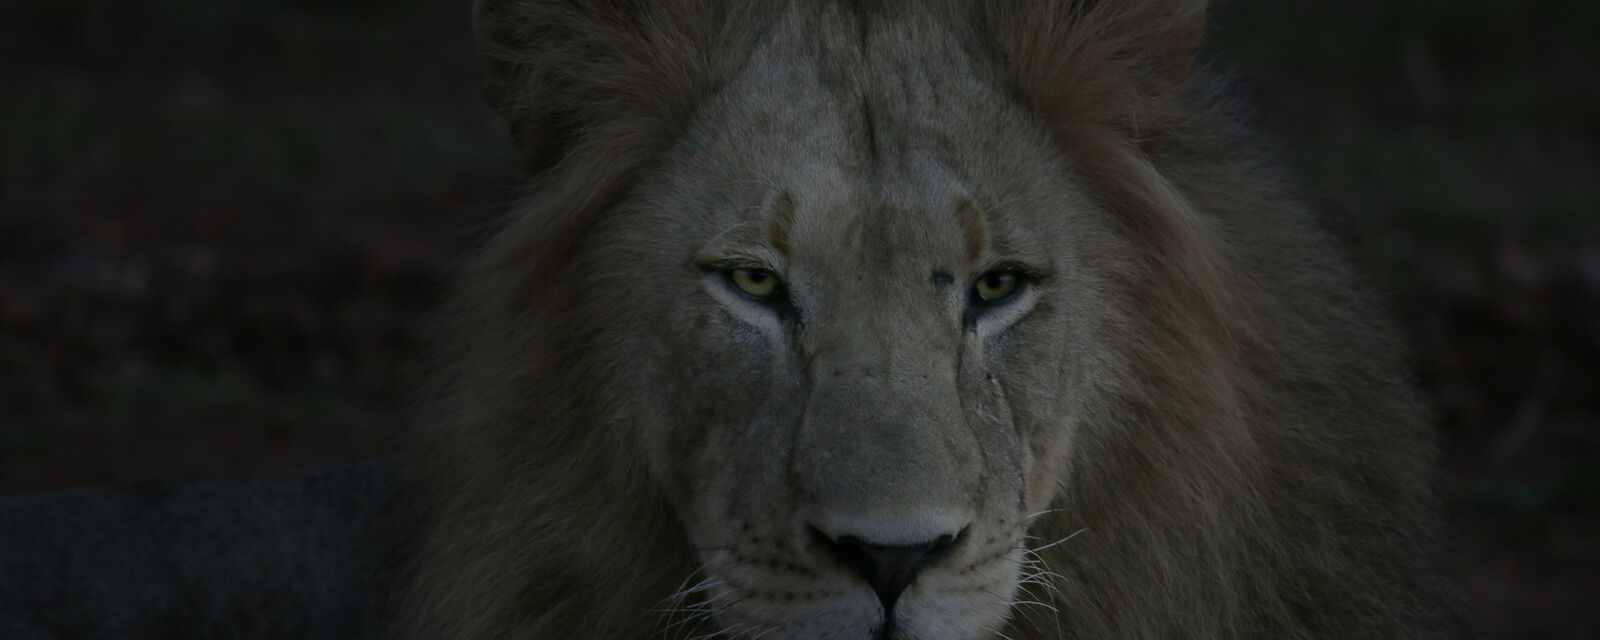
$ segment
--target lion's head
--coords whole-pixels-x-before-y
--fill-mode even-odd
[[[419,637],[880,639],[953,640],[999,637],[1208,637],[1400,628],[1424,602],[1412,544],[1424,534],[1426,446],[1391,353],[1303,216],[1267,181],[1186,81],[1203,22],[1202,1],[953,3],[739,2],[478,2],[489,95],[511,123],[537,184],[470,278],[429,427],[421,431],[430,520],[413,595]]]

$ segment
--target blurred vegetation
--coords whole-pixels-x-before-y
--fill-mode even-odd
[[[7,96],[0,114],[0,401],[0,489],[168,478],[335,460],[386,448],[397,423],[438,291],[476,231],[513,192],[517,177],[506,137],[478,95],[465,4],[448,2],[155,0],[151,2],[27,0],[0,5],[0,80]]]
[[[1372,225],[1387,219],[1418,230],[1458,237],[1489,233],[1570,238],[1576,233],[1592,239],[1600,219],[1600,185],[1591,179],[1600,160],[1594,143],[1600,134],[1600,88],[1589,80],[1600,44],[1600,5],[1572,0],[1505,0],[1425,1],[1326,3],[1287,10],[1269,3],[1226,3],[1218,21],[1224,56],[1280,94],[1265,110],[1293,126],[1292,151],[1315,182]]]
[[[500,126],[478,95],[465,0],[78,0],[12,0],[0,11],[0,490],[175,478],[335,460],[385,450],[404,413],[428,318],[452,269],[518,187],[517,163]],[[1211,64],[1232,72],[1291,167],[1346,239],[1352,254],[1413,335],[1419,380],[1437,409],[1448,467],[1456,570],[1489,638],[1600,638],[1600,616],[1588,601],[1600,588],[1600,291],[1600,4],[1582,0],[1428,0],[1307,3],[1225,0],[1214,11]]]
[[[1413,336],[1418,378],[1433,403],[1443,433],[1457,573],[1486,638],[1600,638],[1600,619],[1590,602],[1600,583],[1600,407],[1600,231],[1600,84],[1593,81],[1600,54],[1600,4],[1574,0],[1415,0],[1406,2],[1299,3],[1223,2],[1214,17],[1215,57],[1239,72],[1268,129],[1281,140],[1289,163],[1344,227],[1353,255]]]

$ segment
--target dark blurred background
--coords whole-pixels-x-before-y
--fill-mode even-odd
[[[338,461],[393,449],[432,313],[447,280],[518,189],[520,173],[502,127],[479,97],[465,0],[8,0],[0,12],[0,492],[177,479]],[[1233,0],[1214,11],[1212,58],[1238,72],[1242,88],[1320,208],[1333,214],[1358,266],[1389,303],[1417,345],[1417,377],[1436,408],[1447,470],[1453,566],[1488,639],[1600,638],[1600,266],[1600,4],[1589,0],[1434,0],[1309,3]]]

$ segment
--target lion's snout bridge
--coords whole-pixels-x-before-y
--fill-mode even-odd
[[[925,571],[960,549],[977,514],[983,470],[957,400],[954,362],[918,362],[918,366],[898,366],[886,349],[858,351],[845,358],[821,358],[813,364],[833,373],[818,380],[799,431],[793,472],[803,502],[799,520],[808,534],[811,550],[818,558],[831,559],[842,574],[862,579],[883,607],[879,637],[891,637],[897,618],[895,606]]]

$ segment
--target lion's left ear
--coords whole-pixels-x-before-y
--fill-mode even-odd
[[[1220,257],[1213,254],[1208,221],[1196,209],[1186,193],[1164,173],[1163,147],[1178,138],[1175,126],[1186,107],[1187,91],[1182,90],[1194,67],[1193,59],[1203,42],[1207,2],[1203,0],[994,0],[983,3],[979,16],[1017,96],[1039,114],[1065,153],[1078,161],[1074,170],[1086,177],[1121,222],[1131,241],[1146,252],[1151,271],[1146,286],[1166,290],[1150,297],[1168,308],[1151,313],[1182,319],[1183,326],[1208,328],[1187,335],[1188,345],[1204,357],[1223,357],[1234,349],[1232,299],[1221,277]]]
[[[680,135],[699,102],[735,70],[770,2],[741,0],[476,0],[474,21],[487,98],[508,124],[539,191],[538,206],[528,208],[488,251],[491,265],[533,263],[528,282],[536,282],[567,261],[580,236],[624,189],[634,174]]]
[[[486,97],[507,122],[532,174],[539,175],[560,165],[578,166],[587,153],[599,153],[613,166],[630,156],[655,150],[684,122],[698,100],[731,68],[750,33],[757,3],[737,0],[475,0],[474,19]]]
[[[1017,90],[1065,141],[1082,129],[1108,125],[1131,137],[1145,152],[1157,152],[1180,107],[1181,88],[1194,68],[1194,56],[1204,42],[1206,0],[1017,0],[983,3],[984,21]]]

